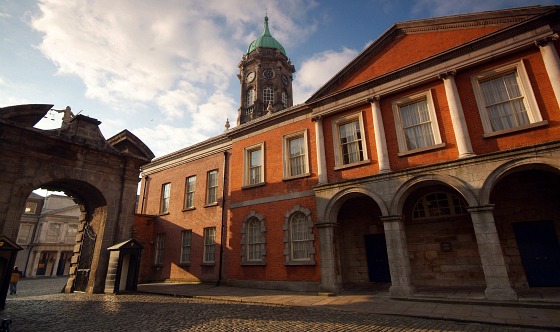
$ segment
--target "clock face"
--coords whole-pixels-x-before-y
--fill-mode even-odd
[[[255,73],[253,72],[251,72],[247,74],[246,78],[246,82],[249,83],[253,81],[255,77]]]
[[[274,72],[270,69],[265,69],[263,73],[263,76],[268,79],[270,79],[274,77]]]
[[[289,81],[287,76],[286,75],[282,75],[282,81],[284,85],[288,85]]]

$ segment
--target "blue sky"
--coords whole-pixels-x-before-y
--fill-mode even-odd
[[[0,0],[0,107],[29,103],[54,104],[55,110],[71,106],[72,110],[100,120],[102,133],[108,138],[125,129],[134,133],[159,157],[223,132],[226,119],[235,126],[240,97],[237,65],[248,46],[262,31],[264,14],[268,13],[271,33],[284,47],[296,70],[294,77],[294,104],[303,102],[368,45],[397,22],[456,14],[523,6],[560,4],[560,0],[463,0],[364,0],[360,1],[264,0],[74,0]],[[62,114],[52,113],[37,126],[46,129],[60,127]]]

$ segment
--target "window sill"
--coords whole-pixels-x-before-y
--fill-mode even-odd
[[[281,180],[284,181],[289,181],[304,178],[308,177],[312,174],[308,172],[308,173],[301,174],[296,176],[285,177]]]
[[[312,266],[316,265],[316,264],[314,260],[308,260],[304,261],[288,261],[283,265],[290,266]]]
[[[166,213],[161,213],[157,215],[159,216],[163,216],[168,215],[171,213],[169,212],[164,212]]]
[[[255,187],[258,187],[266,185],[266,182],[260,182],[260,183],[249,185],[242,186],[241,190],[253,188]]]
[[[201,266],[211,267],[215,266],[215,262],[205,262],[207,263],[202,263]]]
[[[196,209],[195,207],[188,207],[190,208],[186,208],[181,211],[183,212],[192,211]]]
[[[483,138],[489,138],[502,135],[506,135],[512,133],[527,130],[549,125],[547,120],[537,122],[533,123],[527,125],[509,129],[497,131],[492,132],[483,134]]]
[[[213,207],[218,206],[218,203],[216,202],[212,203],[211,203],[204,206],[204,208]]]
[[[339,165],[334,167],[334,170],[340,170],[355,167],[363,165],[369,164],[372,162],[368,159],[365,160],[350,164]]]
[[[426,147],[408,151],[400,152],[398,154],[399,157],[406,156],[429,151],[444,148],[446,145],[446,143],[442,143],[438,144]]]
[[[242,262],[241,265],[244,266],[262,266],[266,265],[266,262],[262,261],[250,261],[246,262]]]

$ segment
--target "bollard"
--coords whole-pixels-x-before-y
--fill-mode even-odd
[[[9,332],[10,330],[10,325],[12,324],[12,320],[10,319],[3,319],[0,325],[0,332]]]

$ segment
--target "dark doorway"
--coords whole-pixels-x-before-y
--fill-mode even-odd
[[[528,283],[532,287],[555,286],[560,286],[560,248],[554,225],[552,221],[541,221],[537,222],[526,222],[514,223],[513,227],[518,247]]]
[[[368,271],[369,281],[378,282],[391,282],[391,279],[389,267],[387,252],[385,234],[368,234],[364,236],[368,267]]]

